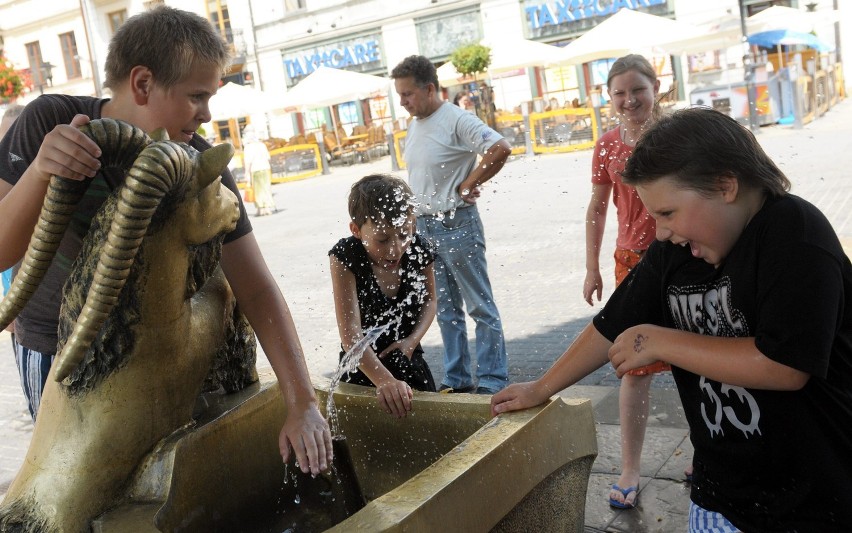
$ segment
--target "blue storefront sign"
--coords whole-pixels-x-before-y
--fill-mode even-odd
[[[364,71],[381,65],[381,56],[379,43],[378,39],[371,39],[348,43],[350,44],[340,43],[322,48],[318,47],[310,50],[306,50],[283,56],[283,60],[289,86],[303,78],[321,66],[359,71]]]
[[[610,16],[623,8],[630,9],[646,8],[667,3],[667,0],[558,0],[533,4],[529,4],[524,8],[531,30],[535,31],[546,26],[554,26],[579,21],[590,18]]]

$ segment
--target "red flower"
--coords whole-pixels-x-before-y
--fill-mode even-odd
[[[25,71],[16,70],[6,58],[0,55],[0,87],[3,87],[2,94],[2,101],[8,101],[20,96],[28,89],[32,87],[31,81]]]

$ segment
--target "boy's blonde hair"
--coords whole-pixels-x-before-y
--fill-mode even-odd
[[[395,226],[401,225],[403,221],[414,214],[413,194],[408,184],[400,178],[385,174],[375,174],[366,176],[355,183],[351,188],[348,203],[349,213],[352,220],[359,228],[370,219],[375,223],[388,223]]]
[[[129,18],[118,30],[111,40],[105,64],[106,79],[103,86],[114,90],[129,77],[131,70],[137,66],[144,66],[151,70],[155,81],[160,87],[169,88],[186,78],[198,64],[215,65],[224,72],[231,60],[231,54],[224,40],[209,21],[196,14],[161,5]]]

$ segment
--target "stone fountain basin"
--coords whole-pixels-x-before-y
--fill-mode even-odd
[[[491,418],[488,396],[415,392],[413,412],[403,419],[396,419],[379,410],[373,389],[343,383],[334,394],[341,431],[348,443],[352,465],[368,505],[329,531],[430,531],[449,529],[464,531],[583,531],[585,498],[590,471],[597,451],[591,401],[556,398],[536,408]],[[205,395],[199,400],[197,423],[166,438],[142,465],[128,490],[126,504],[98,518],[92,525],[95,533],[174,531],[245,531],[246,518],[276,507],[282,499],[294,497],[292,485],[284,485],[285,469],[278,451],[278,434],[286,410],[273,375],[264,373],[258,383],[236,395]],[[327,390],[314,384],[321,403],[325,405]]]

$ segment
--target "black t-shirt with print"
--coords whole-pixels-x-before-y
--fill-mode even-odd
[[[83,239],[95,214],[109,195],[124,180],[124,174],[116,168],[104,168],[93,178],[72,219],[55,257],[43,281],[15,322],[16,340],[25,347],[48,355],[56,352],[58,321],[63,286],[82,244]],[[75,115],[83,114],[93,119],[101,118],[101,109],[106,100],[96,98],[52,94],[41,96],[27,106],[0,143],[0,178],[14,186],[37,155],[44,137],[58,125],[70,123]],[[240,218],[236,228],[226,236],[225,242],[230,242],[253,231],[234,180],[229,170],[225,169],[222,175],[222,183],[235,193],[240,200]],[[196,134],[190,143],[192,147],[200,151],[210,148],[210,144]]]
[[[743,531],[838,531],[852,524],[850,488],[852,481],[852,267],[828,221],[813,205],[793,195],[771,200],[755,215],[718,269],[692,256],[689,248],[658,241],[652,244],[645,257],[618,288],[594,321],[595,328],[611,341],[629,326],[647,323],[719,337],[754,337],[756,346],[767,358],[810,374],[808,383],[799,391],[757,390],[723,384],[672,366],[695,449],[692,500],[704,508],[719,512]]]
[[[435,260],[432,245],[415,233],[413,241],[400,261],[401,280],[399,289],[394,297],[389,297],[383,293],[373,272],[371,262],[361,241],[353,237],[343,238],[329,251],[329,255],[334,255],[355,277],[362,331],[390,323],[389,329],[375,340],[374,349],[379,353],[397,340],[410,336],[415,327],[426,297],[425,268]],[[381,359],[382,363],[389,369],[396,379],[406,381],[413,389],[435,391],[433,376],[423,356],[423,349],[418,342],[411,360],[397,351]],[[350,374],[344,381],[370,386],[374,385],[360,370]]]

